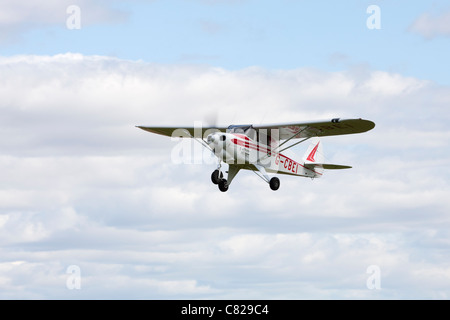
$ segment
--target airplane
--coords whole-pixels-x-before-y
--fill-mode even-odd
[[[313,178],[319,178],[323,175],[324,169],[330,170],[337,169],[348,169],[352,166],[324,163],[323,145],[319,137],[361,133],[369,131],[375,127],[375,123],[369,120],[360,119],[346,119],[335,118],[324,121],[283,123],[260,125],[231,125],[227,127],[186,127],[188,128],[137,126],[136,127],[149,132],[166,136],[185,138],[194,138],[213,153],[218,158],[218,165],[211,175],[211,181],[218,186],[220,191],[225,192],[229,189],[230,184],[241,169],[253,171],[268,184],[273,191],[278,190],[280,186],[280,179],[275,176],[270,177],[269,174],[282,174]],[[311,142],[304,156],[300,159],[289,149],[309,139]],[[228,171],[222,171],[222,162],[228,164]]]

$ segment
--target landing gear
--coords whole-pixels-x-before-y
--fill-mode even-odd
[[[222,171],[221,168],[220,163],[219,165],[215,171],[211,174],[211,179],[214,184],[218,185],[219,190],[223,192],[225,192],[228,190],[230,185],[234,178],[237,174],[240,171],[241,167],[236,165],[231,164],[228,166],[228,170]]]
[[[258,176],[267,183],[268,183],[271,189],[275,191],[279,189],[280,185],[280,180],[276,177],[269,178],[269,177],[265,169],[266,168],[261,165],[255,164],[254,166],[259,170],[257,171],[252,171]]]
[[[228,187],[228,183],[226,179],[221,179],[218,183],[218,187],[220,191],[225,192],[227,191],[229,186]]]
[[[218,185],[219,190],[223,192],[225,192],[227,191],[229,186],[227,180],[223,178],[223,172],[218,169],[214,170],[211,175],[211,180],[214,184]]]
[[[280,185],[280,180],[276,177],[272,177],[269,182],[270,188],[275,191],[279,189]]]
[[[218,169],[216,169],[216,170],[212,172],[211,177],[211,181],[215,184],[217,185],[223,177],[223,173]]]

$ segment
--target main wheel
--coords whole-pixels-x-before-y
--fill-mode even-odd
[[[211,181],[215,184],[217,185],[219,183],[220,179],[221,179],[223,178],[223,174],[220,170],[216,169],[216,170],[212,172],[211,177]]]
[[[226,179],[221,179],[218,183],[218,187],[220,191],[225,192],[228,190],[228,186],[229,187]]]
[[[276,190],[278,190],[280,186],[280,180],[276,177],[272,177],[270,180],[269,185],[270,183],[270,188],[275,191]]]

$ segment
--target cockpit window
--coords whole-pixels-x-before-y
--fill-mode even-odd
[[[250,125],[230,125],[227,130],[228,133],[236,133],[245,134],[248,129],[253,127]]]
[[[254,140],[256,140],[257,135],[256,130],[251,126],[253,125],[230,125],[227,130],[228,133],[233,133],[244,134],[250,138]]]

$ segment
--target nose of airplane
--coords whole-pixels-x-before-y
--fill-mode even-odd
[[[216,133],[212,133],[207,136],[207,141],[208,145],[211,145],[209,146],[213,147],[213,145],[217,144],[218,140],[218,138]]]
[[[207,136],[207,143],[210,147],[214,149],[219,146],[221,146],[226,140],[226,136],[225,134],[216,132],[217,133],[213,133]],[[223,143],[219,143],[222,142],[224,142]]]

